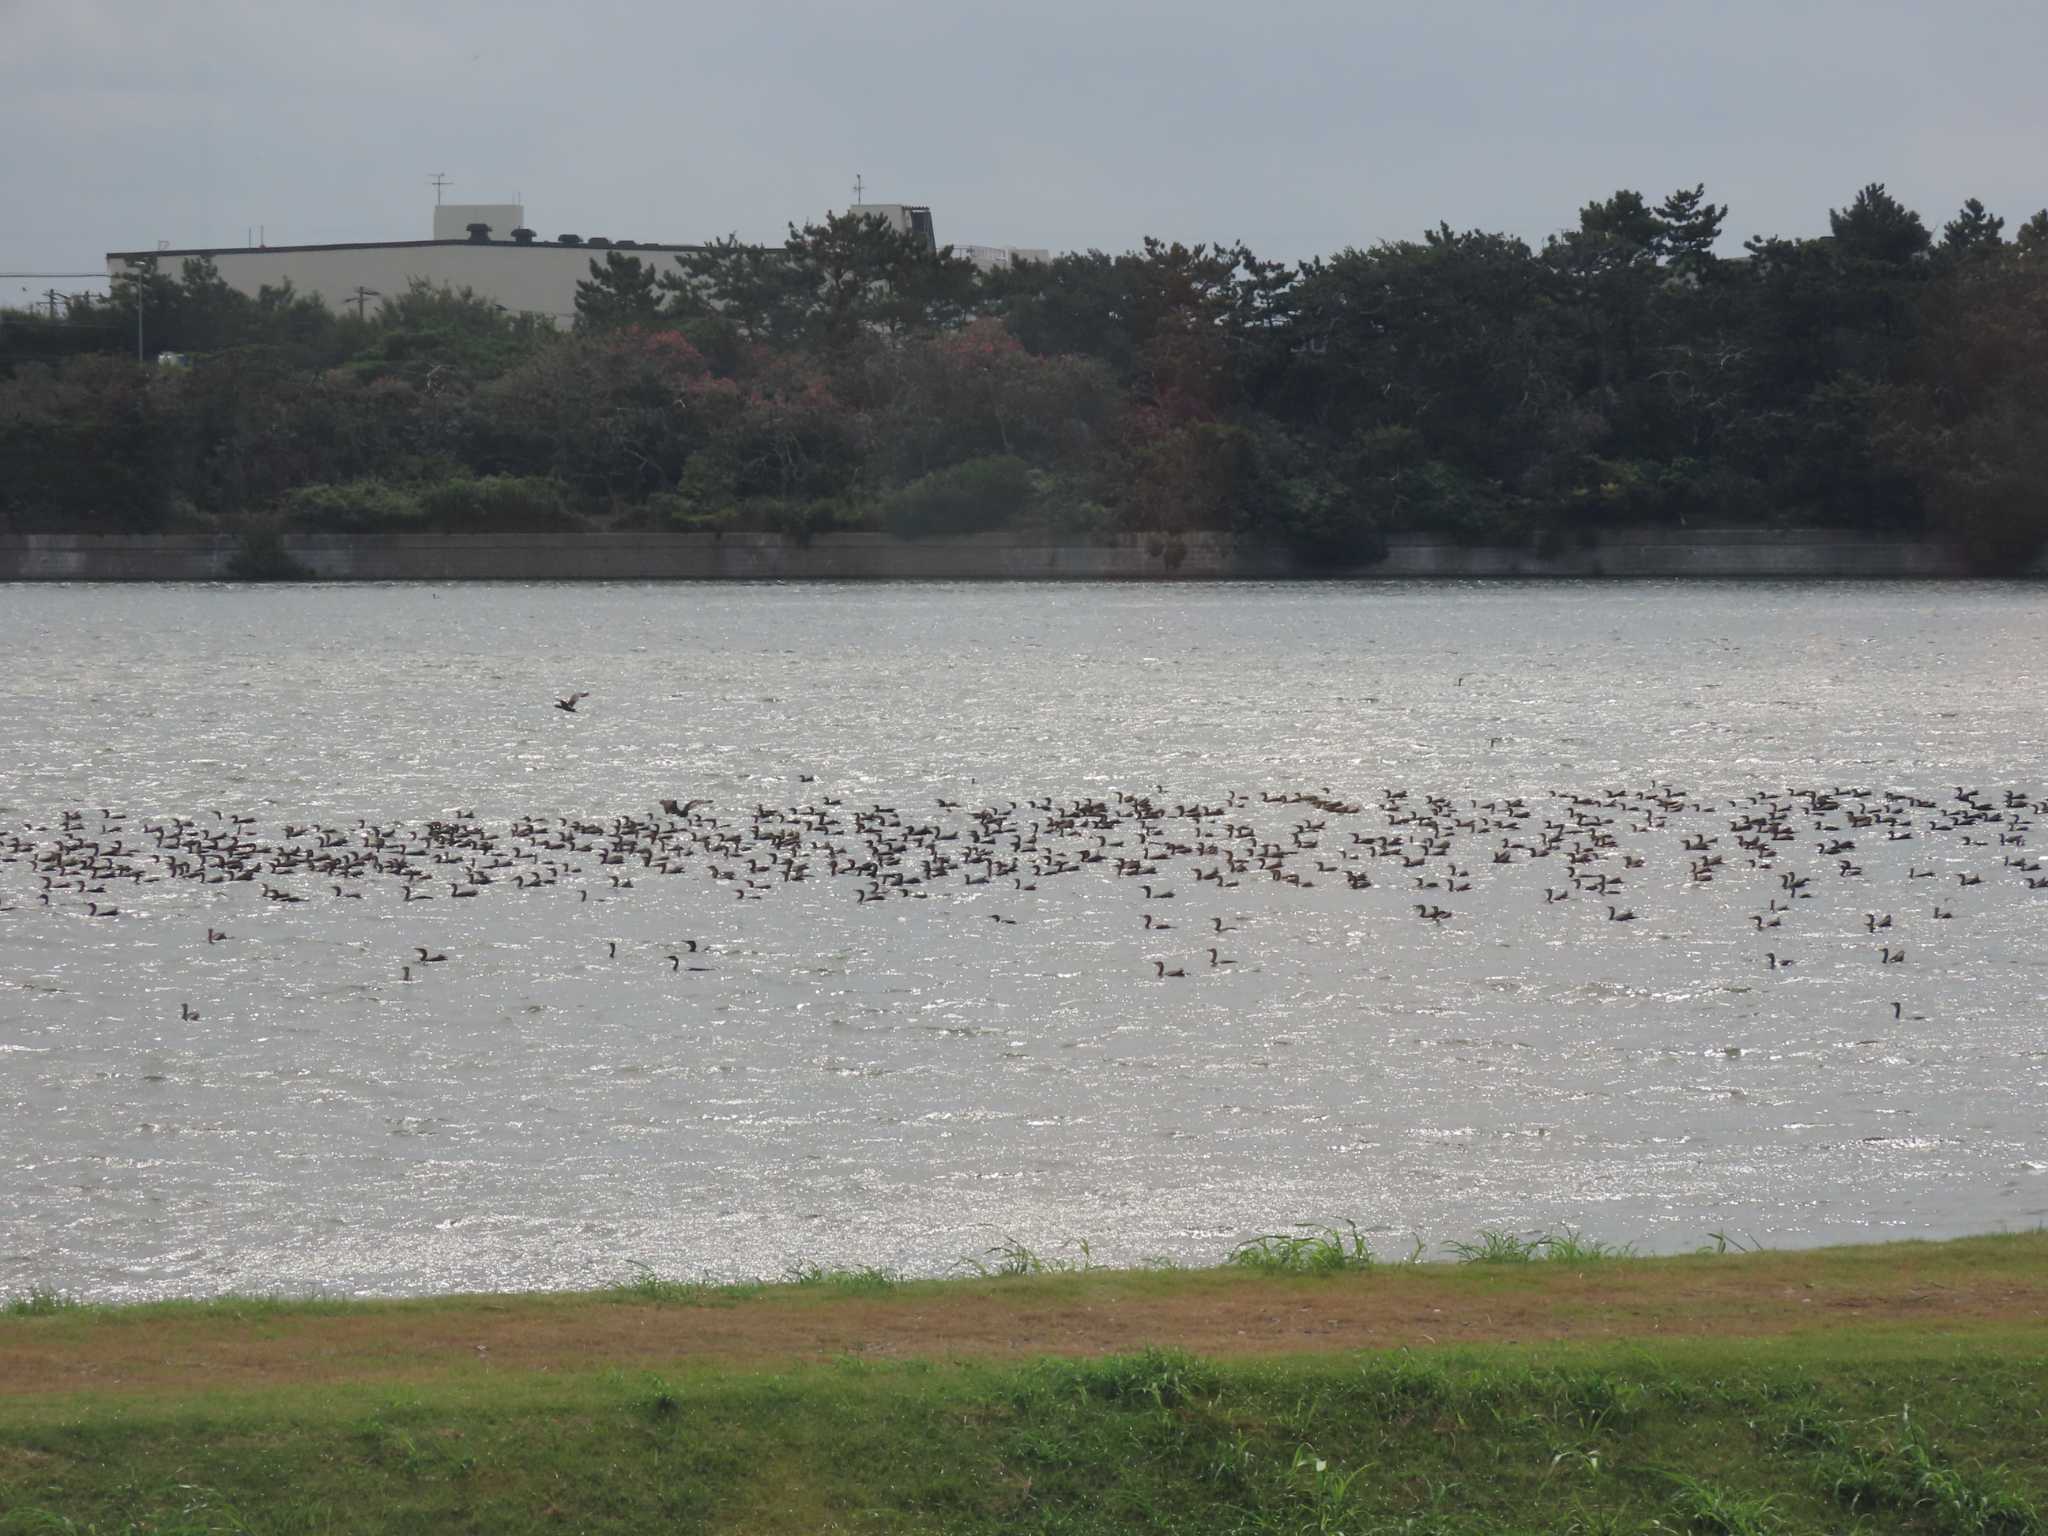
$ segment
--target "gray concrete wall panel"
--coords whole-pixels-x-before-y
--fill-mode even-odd
[[[804,543],[762,533],[285,534],[282,550],[317,579],[339,581],[983,580],[988,579],[1147,580],[1264,579],[1322,576],[1373,578],[1598,578],[1908,579],[1973,575],[1960,554],[1933,541],[1820,530],[1619,531],[1563,549],[1461,545],[1435,537],[1395,536],[1377,564],[1310,571],[1287,551],[1210,533],[1056,542],[1026,534],[1000,533],[916,541],[863,533],[825,534]],[[197,534],[114,536],[32,534],[0,536],[0,581],[210,581],[230,579],[240,546],[233,536]],[[2025,568],[1995,575],[2048,576],[2048,554]]]

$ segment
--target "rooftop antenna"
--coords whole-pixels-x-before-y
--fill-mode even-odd
[[[854,184],[855,203],[857,207],[862,203],[864,191],[864,183],[861,175],[857,172]]]
[[[450,183],[444,172],[435,172],[429,179],[430,184],[436,189],[436,206],[442,206],[442,189]]]

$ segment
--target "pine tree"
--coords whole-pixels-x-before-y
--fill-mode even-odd
[[[1944,253],[1954,257],[2000,248],[2004,244],[2002,233],[2005,221],[1988,213],[1981,201],[1973,197],[1966,200],[1956,218],[1944,225],[1941,246]]]
[[[2048,209],[2042,209],[2027,220],[2016,232],[2014,244],[2022,254],[2037,258],[2048,258]]]
[[[656,272],[639,258],[608,250],[602,263],[595,259],[590,262],[591,279],[578,281],[575,295],[576,328],[585,331],[602,331],[651,322],[661,313],[662,300]]]
[[[1903,266],[1928,251],[1932,238],[1918,214],[1908,209],[1889,194],[1882,183],[1871,183],[1860,190],[1848,210],[1829,210],[1830,227],[1838,247],[1850,257],[1893,266]]]
[[[1673,267],[1697,276],[1710,270],[1715,260],[1714,247],[1720,237],[1728,209],[1727,205],[1715,205],[1706,200],[1703,183],[1692,188],[1674,191],[1654,211],[1663,226],[1657,242],[1658,254]]]

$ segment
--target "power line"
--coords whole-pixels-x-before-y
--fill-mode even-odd
[[[109,275],[103,270],[84,272],[0,272],[0,279],[26,278],[35,279],[58,279],[105,278]]]

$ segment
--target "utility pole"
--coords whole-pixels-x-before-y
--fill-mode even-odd
[[[53,322],[57,317],[57,304],[62,295],[56,290],[52,288],[45,291],[44,297],[47,301],[49,316]]]
[[[855,200],[855,205],[860,207],[864,194],[864,184],[862,176],[857,172],[854,184]]]
[[[444,172],[435,172],[429,179],[430,185],[434,186],[436,193],[436,206],[442,206],[442,189],[447,185],[451,184],[446,177]]]
[[[364,320],[367,300],[372,297],[381,297],[381,292],[358,284],[353,294],[342,299],[344,304],[353,303],[357,307],[359,321]]]
[[[145,287],[143,282],[138,280],[134,282],[137,326],[136,333],[137,357],[138,363],[145,361],[144,346],[144,299]],[[155,270],[153,261],[150,270]]]

